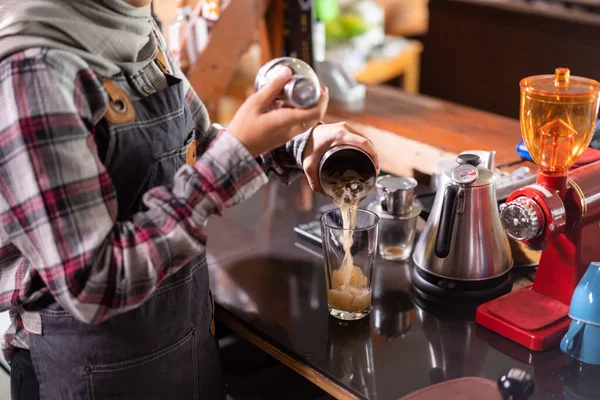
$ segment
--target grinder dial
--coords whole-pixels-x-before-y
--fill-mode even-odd
[[[542,231],[542,222],[537,215],[542,215],[537,204],[534,200],[524,197],[520,197],[506,204],[501,213],[501,222],[509,237],[515,240],[522,241],[532,240],[537,237]]]

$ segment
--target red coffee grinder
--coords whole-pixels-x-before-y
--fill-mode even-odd
[[[478,323],[532,350],[543,350],[558,344],[568,328],[570,321],[568,316],[569,306],[574,289],[591,261],[600,261],[600,161],[569,172],[574,163],[588,146],[592,138],[598,113],[600,85],[596,80],[572,76],[567,68],[558,68],[555,74],[529,77],[521,81],[520,125],[524,141],[539,170],[536,184],[515,191],[508,198],[503,208],[501,217],[504,229],[510,237],[534,248],[543,249],[535,279],[532,284],[486,303],[478,307],[476,317]]]

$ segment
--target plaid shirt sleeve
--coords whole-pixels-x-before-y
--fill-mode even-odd
[[[49,291],[60,305],[78,319],[88,323],[100,323],[113,315],[134,308],[148,298],[161,281],[204,250],[206,239],[202,229],[208,217],[251,196],[267,179],[262,169],[240,142],[226,132],[214,130],[196,164],[183,166],[177,173],[172,187],[155,187],[145,194],[144,203],[150,208],[125,222],[116,222],[116,193],[105,168],[99,159],[92,129],[103,116],[108,101],[99,79],[76,58],[65,52],[31,49],[3,61],[0,65],[0,104],[4,105],[0,117],[0,271],[0,305],[3,310],[20,306],[39,297],[39,291]]]
[[[283,183],[288,184],[304,174],[302,167],[302,155],[311,131],[309,130],[291,140],[283,146],[262,155],[256,160],[264,172],[268,175],[273,174]],[[210,144],[213,139],[218,132],[224,129],[216,124],[210,125],[208,114],[204,105],[199,99],[195,92],[183,74],[179,77],[183,80],[187,87],[187,93],[186,100],[194,116],[196,127],[199,133],[197,140],[198,145],[197,150],[197,154],[202,154]]]
[[[297,136],[283,146],[264,154],[257,160],[266,174],[274,174],[282,182],[288,184],[299,177],[305,175],[302,168],[303,152],[311,133],[312,129],[302,134]]]

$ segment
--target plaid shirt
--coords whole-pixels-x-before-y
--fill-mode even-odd
[[[206,111],[180,70],[175,74],[182,79],[188,94],[186,100],[193,113],[198,135],[198,159],[194,165],[185,165],[177,172],[172,187],[154,187],[142,198],[149,211],[137,213],[128,221],[116,221],[117,197],[106,170],[99,158],[94,137],[94,128],[103,117],[108,101],[101,79],[80,59],[66,52],[46,49],[30,49],[0,61],[0,311],[10,310],[12,325],[4,336],[3,351],[9,361],[14,347],[28,348],[28,334],[36,329],[36,323],[28,322],[28,315],[50,297],[75,318],[86,323],[99,324],[114,315],[136,308],[149,297],[163,280],[205,250],[206,239],[203,228],[209,216],[248,198],[267,182],[266,173],[273,172],[286,183],[301,174],[301,155],[308,136],[307,132],[282,147],[255,160],[240,142],[218,126],[210,125]]]

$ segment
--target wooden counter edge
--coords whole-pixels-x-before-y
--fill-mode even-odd
[[[296,359],[288,355],[247,328],[244,323],[235,318],[231,313],[217,304],[215,304],[215,319],[226,326],[246,340],[259,348],[299,374],[337,399],[347,400],[353,400],[358,398],[319,372],[302,363]]]

